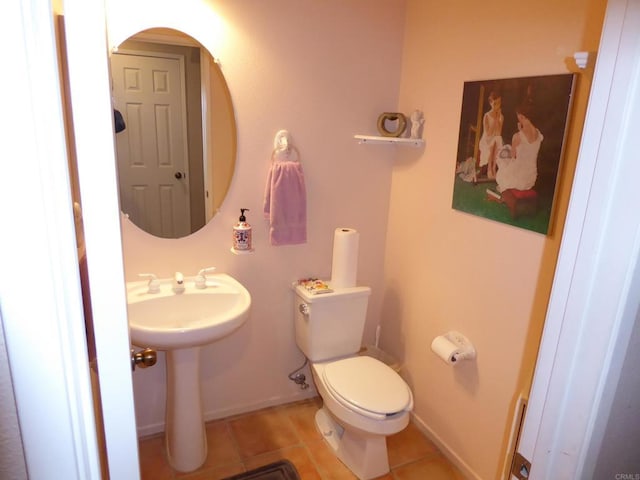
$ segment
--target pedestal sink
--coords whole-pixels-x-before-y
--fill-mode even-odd
[[[167,393],[165,439],[169,463],[176,471],[187,472],[199,468],[206,460],[207,448],[200,392],[200,347],[213,342],[231,333],[248,319],[251,302],[250,294],[242,284],[227,274],[208,275],[205,282],[185,277],[182,285],[177,290],[174,278],[153,280],[153,284],[147,281],[127,282],[128,319],[132,344],[142,347],[149,347],[166,351],[167,381]]]

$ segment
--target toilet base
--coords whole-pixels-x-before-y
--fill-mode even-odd
[[[340,460],[361,480],[369,480],[383,475],[389,472],[386,438],[384,435],[377,435],[367,434],[361,431],[355,431],[347,430],[339,424],[324,406],[316,412],[315,419],[316,426],[326,442]]]

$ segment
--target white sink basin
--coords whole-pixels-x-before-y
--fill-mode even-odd
[[[199,346],[210,343],[231,333],[245,322],[249,315],[251,296],[244,286],[228,274],[213,274],[208,276],[205,289],[196,288],[194,279],[185,277],[184,281],[185,291],[177,294],[173,290],[173,279],[159,279],[160,289],[159,293],[149,293],[148,281],[127,282],[127,297],[129,324],[132,343],[142,347],[153,347],[160,350],[169,350]]]

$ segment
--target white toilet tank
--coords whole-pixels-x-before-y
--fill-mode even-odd
[[[300,286],[296,286],[294,307],[296,342],[298,346],[309,360],[313,362],[318,362],[357,353],[361,347],[369,295],[372,290],[368,287],[356,287],[337,289],[332,293],[311,294]]]

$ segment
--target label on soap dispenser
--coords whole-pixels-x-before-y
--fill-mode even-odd
[[[234,227],[233,234],[233,241],[234,249],[239,250],[251,250],[251,227],[244,223],[240,223]]]
[[[247,222],[244,212],[250,210],[246,208],[240,208],[241,213],[237,224],[233,228],[233,249],[237,251],[252,251],[252,240],[251,235],[252,227]]]

